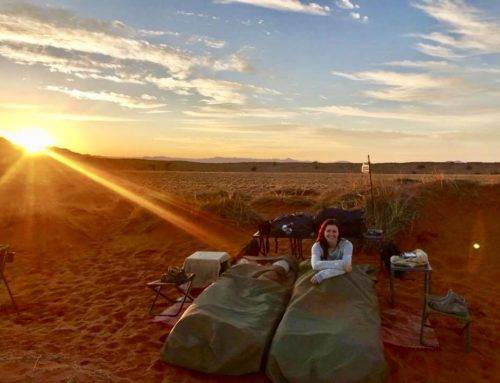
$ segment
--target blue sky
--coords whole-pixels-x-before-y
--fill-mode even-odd
[[[51,134],[58,145],[86,153],[119,156],[157,155],[200,158],[213,156],[299,159],[325,161],[361,161],[369,152],[375,161],[452,160],[475,161],[499,161],[500,133],[500,2],[451,0],[377,1],[219,0],[191,1],[37,1],[25,2],[0,0],[0,131],[9,132],[32,128],[41,129]]]

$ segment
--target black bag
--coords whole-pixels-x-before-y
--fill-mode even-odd
[[[283,215],[271,221],[270,237],[286,237],[309,238],[313,238],[315,234],[315,226],[313,217],[311,215],[303,213],[295,213],[288,215]]]
[[[244,246],[239,252],[237,256],[237,257],[250,256],[258,256],[260,252],[260,244],[258,240],[254,238],[253,238],[248,242],[244,245]]]
[[[326,208],[318,213],[315,218],[316,233],[318,231],[322,223],[327,219],[336,219],[340,226],[341,236],[348,238],[360,238],[364,230],[364,222],[363,220],[364,210],[360,209],[354,210],[344,210],[336,208]]]
[[[390,272],[390,268],[391,264],[390,260],[391,256],[396,255],[400,255],[402,252],[400,248],[393,242],[389,242],[385,244],[384,244],[380,250],[380,256],[383,264],[386,269]],[[404,272],[402,271],[395,271],[394,274],[395,277],[400,277],[402,276]]]

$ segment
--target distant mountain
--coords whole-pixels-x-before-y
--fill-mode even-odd
[[[250,162],[254,163],[265,162],[287,163],[310,162],[312,161],[300,161],[293,159],[289,158],[283,159],[264,159],[231,157],[222,157],[200,158],[199,159],[193,158],[167,157],[165,156],[148,156],[144,157],[140,157],[140,159],[152,160],[157,161],[183,161],[203,163],[246,163]]]

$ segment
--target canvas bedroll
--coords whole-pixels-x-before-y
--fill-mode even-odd
[[[263,276],[257,278],[251,277],[254,273],[267,267],[254,264],[241,264],[233,267],[227,271],[201,294],[187,310],[171,331],[162,349],[163,359],[169,363],[207,373],[230,375],[239,375],[256,372],[262,368],[263,360],[267,352],[275,330],[282,316],[288,302],[295,277],[292,272],[285,280],[271,280]]]
[[[318,287],[311,284],[310,279],[314,273],[310,268],[297,279],[293,293],[285,313],[277,329],[269,352],[266,370],[267,376],[274,382],[383,382],[385,378],[386,368],[380,331],[380,321],[377,297],[374,286],[374,269],[366,265],[353,266],[353,272],[323,281]]]

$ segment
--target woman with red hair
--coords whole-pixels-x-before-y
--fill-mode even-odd
[[[313,270],[318,271],[311,279],[312,284],[320,284],[323,280],[337,276],[351,271],[352,267],[351,263],[352,259],[353,246],[351,242],[344,238],[340,238],[340,230],[338,222],[334,219],[327,219],[322,224],[318,233],[317,240],[312,247],[311,252],[311,262]]]

